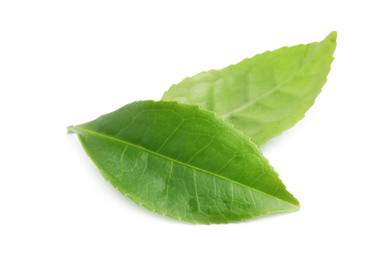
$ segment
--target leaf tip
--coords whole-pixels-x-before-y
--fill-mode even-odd
[[[325,40],[328,40],[333,42],[336,43],[337,35],[337,31],[332,31],[326,38]]]

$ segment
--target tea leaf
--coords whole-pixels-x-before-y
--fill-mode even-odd
[[[212,70],[200,73],[173,86],[163,95],[162,100],[179,101],[183,103],[200,105],[202,108],[213,111],[220,117],[231,123],[245,134],[251,137],[254,142],[259,146],[293,126],[304,117],[305,113],[313,104],[326,80],[333,58],[333,54],[335,50],[337,33],[332,31],[322,42],[316,42],[305,45],[299,45],[291,47],[284,47],[274,51],[269,51],[244,60],[235,65],[231,65],[221,70]]]
[[[109,114],[104,115],[91,122],[68,128],[70,132],[77,134],[86,152],[101,172],[105,179],[121,192],[140,205],[160,214],[194,223],[224,223],[243,220],[266,214],[282,211],[295,211],[299,209],[299,203],[287,190],[277,174],[253,143],[239,131],[210,112],[199,108],[198,106],[161,101],[141,101],[129,104]]]

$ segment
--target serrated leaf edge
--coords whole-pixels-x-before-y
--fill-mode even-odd
[[[264,212],[263,214],[258,215],[254,215],[250,218],[243,218],[239,220],[234,221],[220,222],[210,222],[208,223],[192,221],[185,220],[185,222],[196,224],[225,224],[233,222],[237,222],[245,220],[253,219],[256,217],[283,212],[291,212],[296,211],[300,208],[300,204],[296,205],[282,199],[252,188],[250,187],[218,175],[215,175],[203,169],[188,165],[144,148],[133,144],[130,145],[175,162],[195,169],[220,178],[224,180],[228,181],[255,191],[261,193],[265,195],[292,205],[297,209],[295,210],[277,210]],[[146,100],[142,101],[136,101],[132,103],[148,101],[154,103],[160,102],[161,103],[172,103],[179,104],[195,108],[209,114],[227,126],[233,131],[239,134],[247,140],[255,149],[258,154],[269,166],[280,180],[283,188],[287,189],[285,185],[279,177],[279,175],[270,164],[268,159],[264,157],[262,152],[259,150],[254,142],[252,142],[251,137],[247,136],[240,130],[234,127],[234,125],[228,122],[224,119],[217,116],[215,112],[204,109],[197,105],[182,103],[178,101],[163,101]],[[85,151],[95,165],[96,165],[100,172],[109,172],[104,167],[93,160],[92,153],[84,144],[79,135],[83,136],[83,133],[90,133],[94,131],[86,130],[83,131],[75,126],[67,126],[68,133],[76,133]],[[122,192],[106,178],[104,174],[102,174],[106,181],[111,184],[114,188],[118,190],[125,196],[129,198],[137,204],[137,205],[142,206],[153,212],[157,213],[160,215],[165,216],[165,215],[177,220],[181,221],[183,220],[172,216],[167,213],[163,214],[149,208],[143,204],[137,201],[128,194]],[[98,135],[113,139],[108,136],[103,135],[93,132]],[[295,200],[299,203],[293,194],[289,193]],[[117,138],[113,140],[118,141]],[[122,142],[127,144],[126,142],[122,141]]]

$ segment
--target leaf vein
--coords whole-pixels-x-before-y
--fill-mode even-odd
[[[255,98],[251,101],[239,107],[221,115],[218,115],[219,117],[224,118],[228,117],[229,115],[233,113],[237,113],[256,103],[258,101],[259,101],[265,96],[272,93],[273,92],[281,87],[283,84],[292,79],[297,75],[298,75],[301,70],[316,56],[317,52],[319,52],[320,49],[318,49],[311,57],[311,58],[301,65],[297,71],[289,77],[281,82],[280,82],[274,87]],[[275,78],[274,78],[275,80],[277,79]]]
[[[124,140],[115,138],[110,136],[93,131],[88,129],[84,129],[78,126],[71,126],[70,129],[79,134],[84,133],[88,135],[93,135],[101,138],[105,138],[114,141],[122,143],[144,151],[148,153],[148,154],[152,154],[173,162],[202,172],[219,178],[243,187],[253,190],[258,193],[260,193],[266,196],[274,198],[274,199],[283,201],[288,203],[291,204],[290,202],[286,201],[281,198],[275,197],[269,194],[254,188],[242,183],[237,182],[220,175],[218,175],[207,170],[199,168],[193,165],[189,165],[183,162],[174,159],[163,155],[154,151],[152,151],[144,147],[128,142]]]

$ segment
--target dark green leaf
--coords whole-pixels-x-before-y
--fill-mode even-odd
[[[280,211],[294,211],[299,209],[299,202],[288,192],[276,173],[253,143],[239,131],[210,112],[191,105],[166,102],[141,101],[130,104],[88,123],[69,127],[69,131],[77,134],[85,150],[104,176],[114,187],[137,203],[160,214],[194,223],[224,223],[241,220]]]

